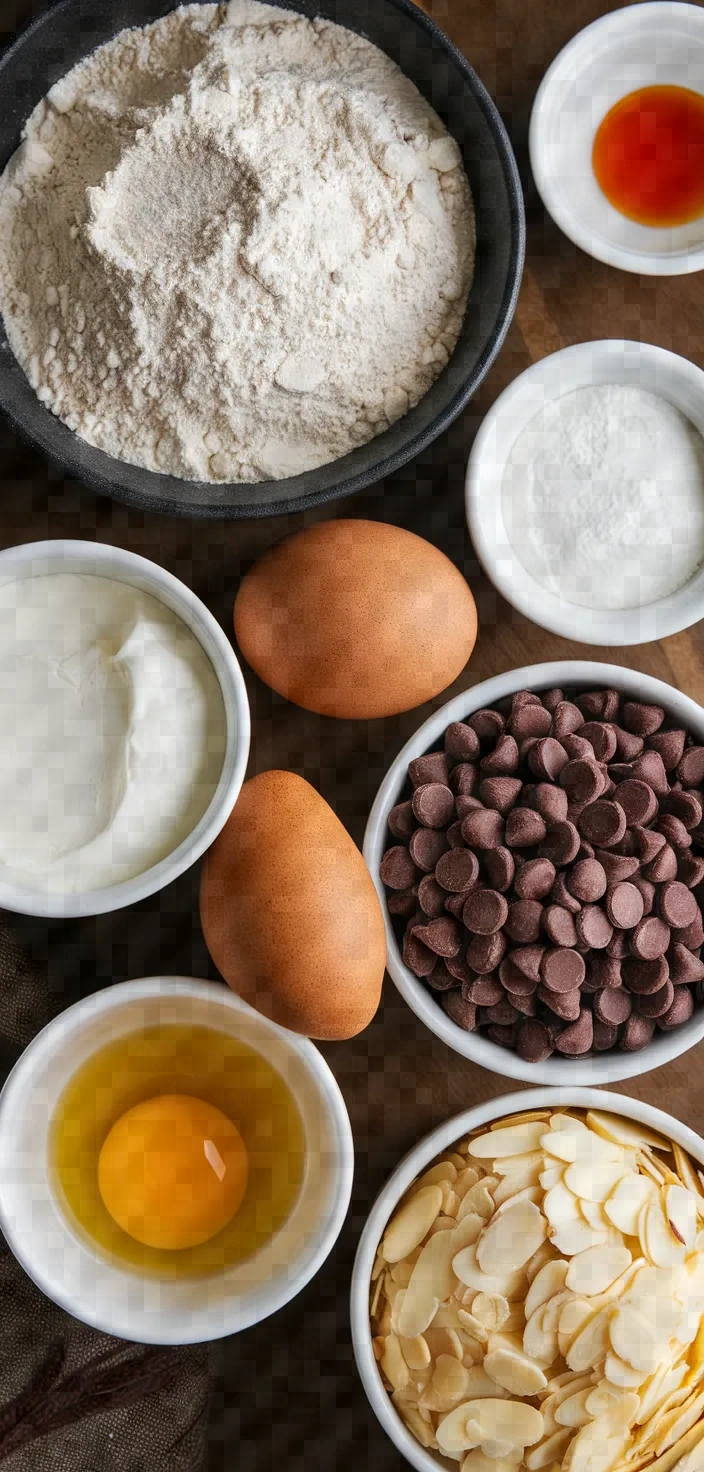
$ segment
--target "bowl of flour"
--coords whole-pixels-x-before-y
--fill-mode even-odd
[[[290,7],[242,0],[169,9],[148,0],[122,0],[119,6],[62,0],[17,39],[0,65],[6,108],[0,124],[0,404],[17,429],[66,470],[99,491],[145,509],[183,515],[258,516],[298,509],[355,491],[391,472],[425,447],[465,406],[502,344],[515,304],[523,258],[523,205],[513,156],[498,114],[470,67],[429,19],[407,0],[298,0]]]

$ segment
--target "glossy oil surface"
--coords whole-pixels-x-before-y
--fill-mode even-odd
[[[597,130],[593,150],[593,167],[598,184],[612,205],[630,220],[651,227],[673,227],[690,222],[704,214],[704,96],[688,88],[661,85],[647,87],[626,95],[609,110]]]

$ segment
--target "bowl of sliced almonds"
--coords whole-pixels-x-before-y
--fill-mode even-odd
[[[588,1088],[524,1090],[465,1111],[434,1131],[406,1157],[385,1186],[370,1213],[359,1247],[352,1280],[352,1334],[357,1364],[370,1404],[385,1431],[409,1463],[421,1472],[458,1468],[463,1472],[694,1472],[704,1468],[704,1141],[682,1123],[642,1102]]]

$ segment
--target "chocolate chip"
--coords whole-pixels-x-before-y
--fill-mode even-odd
[[[666,813],[660,816],[657,826],[659,832],[663,834],[670,845],[677,850],[684,850],[691,847],[692,839],[690,834],[682,821],[672,813]]]
[[[416,787],[412,801],[413,811],[419,823],[428,828],[441,829],[448,825],[455,815],[455,802],[453,794],[449,787],[439,783],[430,783]]]
[[[655,1029],[655,1022],[634,1012],[627,1020],[619,1045],[623,1051],[632,1052],[639,1051],[648,1046],[652,1039]]]
[[[516,968],[526,977],[534,982],[538,981],[540,974],[540,968],[545,949],[544,945],[534,944],[516,948],[510,952],[510,958],[512,965]]]
[[[641,1015],[650,1018],[658,1018],[666,1014],[674,1001],[675,989],[669,978],[664,985],[656,992],[637,996],[635,1004]]]
[[[528,754],[528,760],[530,768],[540,781],[556,781],[568,761],[568,755],[561,743],[553,737],[546,737],[537,741]]]
[[[555,881],[556,875],[555,866],[546,858],[535,858],[523,864],[515,879],[515,891],[519,898],[537,900],[545,898],[549,893]]]
[[[476,1017],[477,1011],[476,1006],[462,997],[458,991],[450,991],[443,994],[441,998],[441,1004],[449,1017],[462,1029],[468,1031],[475,1031],[477,1023]]]
[[[472,812],[483,808],[485,806],[478,797],[469,795],[459,794],[455,799],[455,811],[457,815],[457,819],[460,823]]]
[[[680,855],[678,865],[678,878],[691,889],[704,882],[704,858],[687,853]]]
[[[619,802],[605,800],[598,800],[588,806],[580,818],[579,831],[587,840],[600,847],[606,848],[621,842],[626,832],[626,816]]]
[[[495,749],[480,761],[480,771],[483,776],[510,776],[516,772],[519,764],[519,753],[518,746],[513,736],[505,734],[500,736]]]
[[[467,987],[463,987],[463,994],[471,1001],[478,1005],[490,1007],[502,1001],[504,997],[504,991],[499,981],[487,976],[474,978]],[[491,1019],[499,1021],[501,1019]]]
[[[642,960],[655,960],[666,954],[670,941],[670,927],[658,916],[652,915],[642,919],[635,929],[631,937],[631,945],[635,956]]]
[[[576,758],[568,761],[560,774],[560,784],[567,790],[570,801],[587,804],[594,802],[602,792],[604,785],[603,775],[595,760],[587,758]]]
[[[680,929],[688,927],[696,920],[699,910],[696,899],[690,889],[680,881],[674,880],[663,884],[658,893],[658,913],[669,927]]]
[[[434,876],[425,874],[418,887],[418,900],[425,915],[431,918],[437,918],[445,913],[445,906],[446,892],[438,883]]]
[[[549,1032],[541,1021],[527,1019],[519,1025],[516,1038],[516,1048],[519,1055],[524,1061],[532,1063],[539,1063],[548,1059],[554,1051],[552,1042]]]
[[[546,835],[540,846],[539,856],[548,858],[557,867],[562,867],[573,862],[579,852],[580,842],[580,836],[574,824],[568,821],[548,824]]]
[[[384,885],[394,890],[405,890],[412,886],[416,877],[416,867],[408,848],[402,845],[397,845],[388,849],[383,856],[380,866],[380,876]]]
[[[652,736],[661,726],[665,716],[664,710],[659,706],[636,702],[626,701],[623,706],[622,713],[622,722],[626,730],[644,738]]]
[[[612,938],[605,950],[605,954],[611,958],[617,959],[621,959],[629,953],[628,933],[615,929]]]
[[[479,796],[486,807],[498,811],[503,817],[512,809],[521,794],[522,784],[519,778],[504,776],[486,778],[481,781],[479,788]]]
[[[648,915],[652,913],[655,903],[656,889],[653,883],[639,874],[633,876],[632,882],[638,890],[643,901],[643,914]]]
[[[587,719],[605,720],[612,721],[618,714],[620,699],[617,690],[604,690],[583,692],[577,696],[577,704]]]
[[[543,915],[543,925],[547,935],[555,946],[572,947],[577,945],[578,939],[574,918],[568,910],[556,905],[551,905],[546,908]]]
[[[623,781],[633,779],[633,762],[611,762],[607,768],[610,779],[616,784],[620,785]]]
[[[448,957],[453,958],[459,953],[462,943],[462,935],[461,926],[451,917],[446,915],[440,918],[430,920],[427,924],[414,926],[411,933],[414,938],[422,943],[427,949],[444,958]]]
[[[526,704],[513,711],[507,728],[517,740],[521,741],[529,737],[541,738],[546,736],[550,733],[552,726],[552,715],[540,704]]]
[[[584,958],[575,950],[562,948],[546,949],[541,962],[540,973],[543,984],[552,992],[566,992],[581,986],[584,981],[586,973]]]
[[[698,909],[697,917],[688,927],[673,929],[672,934],[673,941],[683,944],[690,950],[697,950],[704,942],[704,927],[702,923],[701,911]]]
[[[574,1021],[579,1017],[581,1008],[579,987],[563,993],[551,991],[544,985],[540,985],[536,992],[537,999],[550,1009],[554,1015],[565,1021]]]
[[[621,959],[608,956],[607,951],[598,951],[591,954],[587,966],[587,978],[590,984],[590,989],[595,992],[605,988],[618,988],[622,985]]]
[[[444,890],[459,894],[474,888],[479,878],[479,863],[475,854],[469,849],[452,849],[441,856],[436,866],[435,877],[438,883]]]
[[[669,955],[670,978],[675,985],[685,984],[692,985],[704,979],[704,962],[695,954],[679,942],[675,942],[672,946]]]
[[[537,810],[547,823],[563,821],[567,820],[568,804],[568,797],[566,791],[560,787],[547,783],[538,783],[534,790],[532,805]]]
[[[464,841],[461,830],[461,821],[457,820],[446,831],[446,836],[449,847],[453,849],[460,849],[464,848]]]
[[[593,903],[602,897],[606,891],[607,885],[606,874],[602,864],[596,858],[583,858],[578,861],[566,879],[567,886],[570,892],[576,899],[589,903]]]
[[[479,784],[479,767],[469,762],[463,762],[454,767],[450,773],[448,784],[456,797],[472,797],[476,794]]]
[[[687,987],[681,986],[674,989],[674,998],[668,1011],[657,1019],[657,1025],[660,1029],[665,1030],[682,1025],[692,1016],[694,1009],[694,1000],[692,994]]]
[[[505,721],[498,711],[491,709],[481,709],[468,718],[468,724],[476,733],[483,747],[496,745],[505,728]]]
[[[473,761],[479,757],[480,749],[480,743],[476,732],[466,722],[453,722],[448,727],[445,733],[444,743],[446,755],[456,762]]]
[[[604,722],[597,722],[591,721],[584,724],[580,730],[580,736],[589,742],[593,749],[596,759],[601,762],[608,762],[616,755],[617,745],[616,733],[614,727]]]
[[[609,1051],[616,1045],[618,1038],[618,1029],[616,1025],[603,1023],[600,1019],[594,1016],[593,1025],[593,1049],[598,1052]]]
[[[593,1036],[593,1022],[592,1013],[587,1009],[582,1009],[579,1016],[578,1020],[570,1024],[555,1040],[555,1047],[558,1052],[568,1056],[578,1056],[588,1052],[592,1046]]]
[[[504,841],[504,822],[500,814],[490,809],[477,809],[472,812],[463,820],[462,831],[466,843],[472,847],[482,849],[491,849],[501,847]]]
[[[505,843],[510,848],[534,847],[544,839],[547,831],[545,821],[537,811],[529,808],[515,808],[507,815],[505,831]]]
[[[448,971],[443,961],[438,961],[432,972],[426,979],[427,984],[432,991],[440,993],[455,989],[457,989],[458,984],[456,980]]]
[[[571,876],[563,871],[558,873],[550,894],[550,903],[564,907],[573,915],[577,914],[581,908],[581,904],[567,887],[567,879]]]
[[[500,986],[501,999],[488,1008],[486,1020],[493,1024],[512,1027],[517,1020],[518,1015],[507,996]]]
[[[499,968],[499,978],[502,984],[513,997],[520,995],[530,995],[535,991],[537,984],[537,978],[533,978],[526,975],[514,964],[509,955],[505,957]]]
[[[621,988],[609,988],[596,992],[594,999],[594,1016],[605,1024],[620,1025],[624,1023],[630,1015],[632,1008],[632,1003],[630,994]]]
[[[665,845],[665,836],[653,830],[636,825],[631,830],[633,834],[636,852],[645,866],[654,860]]]
[[[620,726],[614,726],[616,737],[616,756],[620,762],[631,762],[642,752],[644,744],[643,738],[627,731]]]
[[[583,946],[593,949],[604,949],[612,938],[613,928],[604,910],[599,905],[588,905],[583,907],[579,914],[575,918],[575,924],[579,940]]]
[[[651,736],[648,740],[648,746],[658,752],[665,768],[669,772],[675,770],[682,758],[685,747],[686,735],[685,730],[677,730],[661,731]]]
[[[577,733],[584,723],[584,717],[576,705],[568,701],[562,701],[555,708],[553,712],[553,735],[561,742],[564,737]]]
[[[659,795],[666,794],[669,790],[667,775],[660,754],[651,749],[646,751],[632,763],[632,774],[634,779],[643,781],[653,788],[654,792]]]
[[[619,929],[629,930],[636,926],[642,919],[644,911],[643,898],[638,889],[634,884],[627,880],[616,885],[607,892],[606,901],[606,912],[611,925]]]
[[[643,866],[642,871],[645,877],[655,883],[661,883],[676,878],[678,865],[677,855],[675,850],[666,842],[651,862]]]
[[[423,828],[418,828],[412,836],[409,843],[409,850],[415,866],[423,872],[433,872],[442,854],[448,850],[448,844],[446,835],[440,831]]]
[[[504,895],[497,891],[489,889],[478,889],[470,894],[464,906],[463,915],[464,924],[473,933],[481,935],[490,935],[500,930],[506,922],[509,911],[508,903]]]
[[[485,875],[491,887],[502,892],[508,890],[513,882],[515,873],[515,863],[513,855],[506,847],[502,846],[485,851],[482,857]]]
[[[639,825],[645,828],[656,816],[658,812],[658,802],[654,791],[645,781],[634,779],[629,779],[618,784],[618,801],[624,812],[629,826]]]
[[[552,714],[564,700],[564,690],[554,687],[542,694],[542,703]]]
[[[613,884],[629,879],[639,871],[639,863],[636,857],[624,856],[604,850],[597,849],[596,856],[605,871],[608,884]]]
[[[447,786],[450,766],[447,756],[441,752],[432,752],[411,761],[408,767],[408,774],[414,788],[424,785],[436,783]]]
[[[513,1048],[514,1044],[514,1029],[511,1027],[503,1027],[496,1024],[491,1024],[487,1030],[487,1037],[493,1042],[499,1046],[509,1049]]]
[[[387,897],[387,907],[390,914],[402,918],[409,918],[414,915],[417,908],[417,890],[415,886],[407,890],[394,892]]]
[[[700,787],[704,782],[704,746],[693,745],[685,749],[677,768],[677,776],[684,787]]]
[[[407,801],[398,804],[391,809],[388,819],[388,826],[393,836],[406,841],[410,839],[416,825],[411,802]]]
[[[454,957],[445,957],[443,962],[437,964],[444,964],[447,971],[454,978],[458,984],[464,985],[474,979],[473,973],[466,960],[461,953]]]
[[[525,689],[515,692],[511,698],[511,714],[514,714],[525,706],[530,705],[540,707],[543,703],[541,697],[534,692]]]
[[[518,900],[509,904],[508,915],[504,928],[509,938],[520,945],[533,943],[539,939],[543,907],[538,901],[524,900]]]
[[[591,763],[595,760],[594,752],[590,742],[576,734],[567,736],[564,738],[562,743],[571,760],[585,760]]]
[[[446,895],[444,909],[456,918],[462,921],[462,914],[466,897],[466,892],[459,892],[461,893]]]
[[[407,933],[404,939],[402,955],[404,963],[418,978],[427,978],[433,970],[437,962],[437,956],[411,933]]]
[[[703,813],[702,803],[695,793],[688,791],[671,791],[669,795],[661,801],[661,813],[668,813],[678,818],[689,832],[701,825]]]
[[[488,935],[473,934],[467,952],[466,958],[468,966],[479,975],[488,974],[498,969],[505,955],[507,947],[507,942],[503,932],[499,931]]]
[[[664,954],[653,960],[640,960],[630,957],[626,958],[622,963],[622,972],[623,984],[629,991],[639,994],[645,995],[653,993],[663,986],[668,978],[669,972],[668,963]]]

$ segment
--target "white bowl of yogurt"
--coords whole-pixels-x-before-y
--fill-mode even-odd
[[[214,840],[232,810],[243,781],[249,751],[250,719],[244,679],[231,645],[215,619],[192,591],[161,567],[126,550],[97,543],[60,540],[22,545],[0,552],[0,680],[4,711],[0,740],[0,907],[25,914],[61,918],[99,914],[131,905],[162,889],[190,867]]]
[[[602,646],[627,646],[660,639],[687,628],[704,615],[704,372],[688,359],[644,342],[606,339],[570,346],[533,364],[502,393],[484,419],[472,447],[466,475],[466,513],[477,556],[495,587],[516,609],[546,629],[570,639]]]

